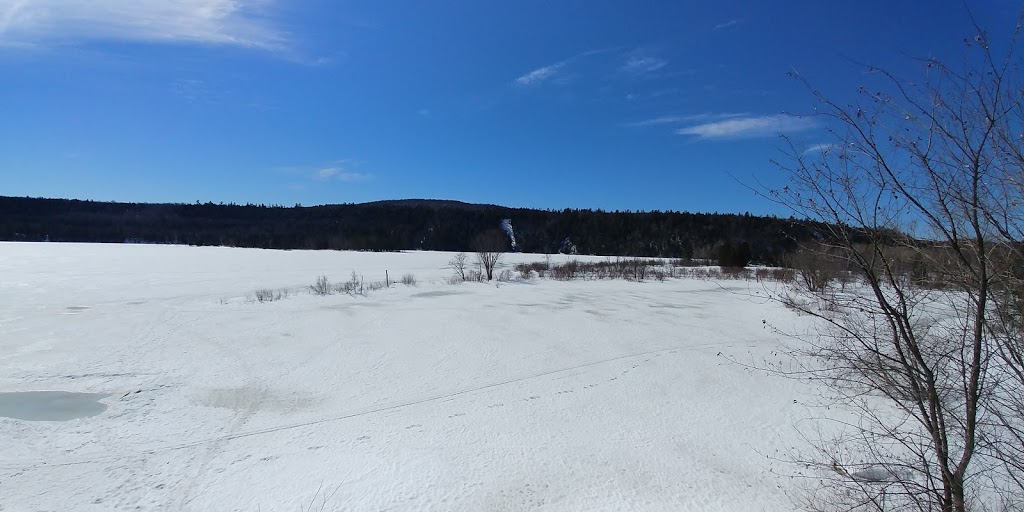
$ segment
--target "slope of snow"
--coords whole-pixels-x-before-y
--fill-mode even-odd
[[[792,510],[786,493],[795,483],[774,458],[802,444],[796,425],[810,413],[802,404],[809,388],[728,362],[727,357],[759,363],[781,344],[763,324],[801,322],[782,306],[759,299],[760,290],[746,282],[671,280],[662,283],[529,281],[522,283],[445,285],[451,254],[318,252],[160,246],[0,243],[0,391],[57,391],[105,393],[107,409],[97,416],[65,422],[30,422],[0,417],[0,510],[295,510],[326,501],[325,510],[401,510],[422,511],[557,510]],[[418,287],[397,286],[361,297],[312,295],[303,291],[320,273],[341,282],[354,270],[370,281],[414,273]],[[256,288],[291,288],[295,294],[276,303],[254,303],[243,298]],[[505,263],[543,260],[541,255],[514,254]]]

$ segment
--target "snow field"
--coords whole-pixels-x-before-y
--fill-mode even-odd
[[[102,415],[65,422],[27,422],[0,417],[0,510],[295,510],[326,501],[325,510],[489,511],[494,510],[791,510],[792,469],[773,459],[800,445],[798,422],[813,413],[802,405],[811,389],[728,361],[762,362],[783,342],[761,322],[783,325],[806,321],[763,297],[758,285],[743,281],[561,282],[534,279],[526,282],[447,285],[449,253],[363,253],[87,244],[0,244],[0,392],[45,390],[108,393]],[[396,286],[360,297],[344,295],[316,296],[304,291],[320,274],[344,282],[353,270],[372,281],[414,273],[418,287]],[[287,288],[296,292],[284,300],[262,304],[244,300],[256,288]],[[509,254],[503,263],[542,261],[542,255]]]

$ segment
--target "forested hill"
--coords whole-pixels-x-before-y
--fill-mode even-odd
[[[541,253],[576,251],[581,254],[672,257],[698,257],[723,244],[749,244],[755,261],[773,262],[815,231],[809,224],[800,221],[748,215],[665,212],[606,212],[598,210],[536,210],[435,200],[406,200],[306,207],[221,204],[152,204],[9,197],[0,197],[0,240],[31,241],[122,242],[215,245],[283,249],[421,250],[472,251],[481,233],[501,229],[503,219],[510,219],[517,251]]]

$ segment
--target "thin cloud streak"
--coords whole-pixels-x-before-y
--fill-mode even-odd
[[[739,24],[739,20],[735,19],[731,19],[731,20],[718,24],[714,26],[713,30],[717,31],[733,27]]]
[[[814,153],[824,153],[836,147],[836,145],[831,143],[824,143],[822,144],[818,144],[811,146],[804,151],[802,155],[806,155]]]
[[[567,61],[561,61],[561,62],[535,69],[515,79],[515,84],[522,86],[528,86],[537,85],[555,77],[564,67]]]
[[[669,61],[655,57],[645,56],[631,56],[623,66],[622,70],[628,73],[635,74],[643,74],[655,72],[665,67]]]
[[[590,56],[602,54],[616,50],[618,48],[604,48],[580,53],[568,58],[543,67],[537,68],[522,75],[513,80],[512,84],[521,87],[527,87],[539,85],[546,82],[559,80],[562,73],[569,64],[577,60]]]
[[[274,51],[286,49],[288,42],[262,15],[273,0],[0,0],[0,46],[10,47],[76,43],[98,40],[178,44],[201,44],[246,47]]]
[[[784,114],[777,115],[737,117],[693,125],[676,130],[677,134],[696,137],[707,140],[724,139],[758,138],[808,130],[816,127],[816,123],[809,118]]]
[[[312,178],[317,181],[326,181],[331,180],[349,183],[363,182],[368,180],[372,177],[367,174],[349,171],[339,167],[328,167],[316,171]]]
[[[663,116],[640,121],[627,123],[625,126],[630,127],[638,127],[655,126],[669,124],[677,124],[685,122],[685,116]]]
[[[631,127],[641,127],[671,124],[701,123],[739,117],[750,116],[746,113],[732,113],[710,114],[704,114],[680,115],[668,115],[635,122],[628,123],[624,126]]]

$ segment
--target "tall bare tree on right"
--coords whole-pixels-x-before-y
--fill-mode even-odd
[[[816,290],[783,298],[789,305],[822,320],[798,350],[805,365],[793,374],[825,382],[833,397],[856,413],[819,440],[817,453],[804,456],[830,497],[805,503],[811,508],[838,510],[919,510],[924,511],[1021,510],[1024,505],[1024,203],[1024,74],[1018,56],[1020,18],[1009,38],[996,42],[975,24],[959,63],[920,59],[920,75],[911,81],[882,69],[869,68],[872,85],[859,88],[858,101],[838,103],[807,84],[833,137],[833,143],[808,150],[790,141],[787,159],[778,164],[789,173],[789,184],[768,194],[799,216],[823,222],[821,241],[813,249],[851,269],[865,285],[844,290]]]

